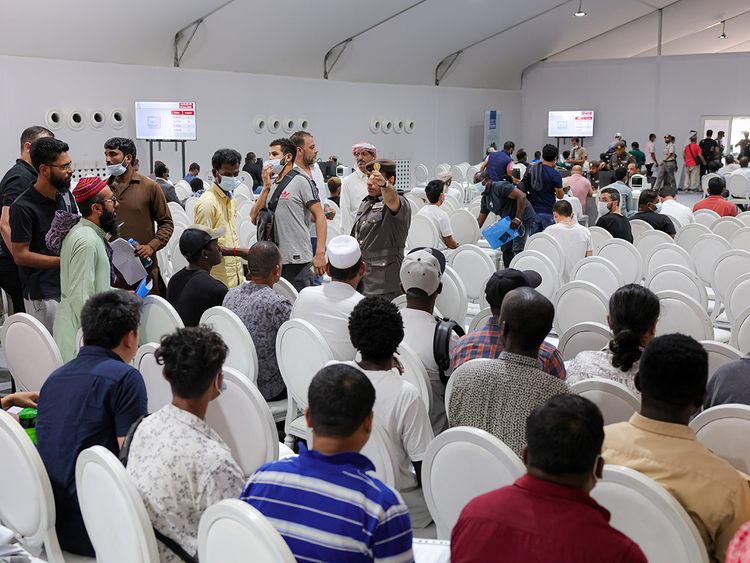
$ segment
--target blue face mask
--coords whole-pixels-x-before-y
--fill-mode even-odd
[[[127,168],[123,162],[117,164],[109,165],[106,168],[108,173],[112,176],[116,177],[120,176],[126,172]]]
[[[658,203],[657,202],[656,207],[655,211],[658,213],[661,213],[662,207],[662,203]]]
[[[236,188],[240,186],[241,182],[240,178],[236,177],[222,176],[219,185],[223,191],[232,193]]]

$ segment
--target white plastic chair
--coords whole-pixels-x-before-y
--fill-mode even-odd
[[[727,344],[715,341],[700,341],[708,355],[708,379],[711,379],[719,367],[727,363],[740,359],[743,355],[739,350]]]
[[[750,192],[750,180],[742,174],[730,174],[726,179],[726,188],[729,193],[728,201],[737,204],[750,204],[750,200],[748,196]]]
[[[248,219],[243,219],[240,224],[238,232],[239,242],[241,246],[248,248],[252,246],[252,239],[257,235],[256,226]]]
[[[708,558],[704,544],[697,529],[687,513],[671,494],[652,479],[636,471],[616,465],[605,465],[602,478],[592,490],[591,495],[596,501],[610,511],[612,526],[625,534],[639,545],[650,563],[708,563]]]
[[[675,333],[679,333],[690,336],[697,340],[714,340],[714,334],[713,327],[707,312],[695,299],[679,291],[661,291],[656,294],[660,303],[660,314],[656,329],[656,336]]]
[[[525,250],[515,256],[511,262],[509,267],[524,271],[527,270],[535,271],[541,276],[542,280],[541,285],[535,289],[550,300],[554,296],[559,287],[561,280],[561,275],[550,259],[545,255],[540,252],[533,250]]]
[[[671,221],[675,229],[675,231],[680,231],[678,230],[684,226],[684,225],[680,219],[673,215],[668,214],[668,213],[663,214],[668,217]]]
[[[734,248],[744,250],[750,251],[750,226],[745,226],[745,227],[738,229],[731,234],[729,238],[730,245]],[[746,218],[750,220],[750,215],[747,215]],[[744,213],[750,213],[749,211]]]
[[[566,361],[573,359],[582,351],[598,351],[607,346],[613,337],[611,330],[604,324],[592,322],[585,322],[574,326],[560,336],[557,347],[563,358]]]
[[[601,289],[607,297],[611,296],[616,290],[624,284],[622,274],[615,264],[609,260],[600,256],[591,256],[583,259],[574,266],[571,271],[571,280],[585,281],[591,283]]]
[[[737,218],[738,219],[743,222],[744,226],[750,226],[750,211],[745,211],[738,213]]]
[[[177,312],[167,300],[161,297],[153,295],[149,295],[144,298],[138,332],[139,340],[140,345],[151,342],[160,342],[162,336],[172,333],[178,329],[184,327],[184,323]]]
[[[388,446],[388,442],[387,433],[381,424],[373,418],[372,425],[372,432],[367,442],[359,452],[369,459],[375,467],[375,470],[371,473],[388,486],[395,488],[395,470],[393,461],[393,457]]]
[[[699,442],[708,448],[716,455],[724,459],[737,469],[745,473],[750,472],[750,443],[746,438],[750,430],[750,406],[743,404],[724,404],[712,407],[700,413],[690,422],[689,427],[694,431]]]
[[[697,222],[685,226],[678,231],[674,240],[677,244],[689,252],[693,249],[692,248],[699,237],[706,234],[713,234],[709,227],[703,224]]]
[[[596,255],[603,244],[608,241],[613,239],[613,236],[605,229],[601,227],[594,226],[590,226],[589,229],[591,233],[592,238],[593,250],[593,254]]]
[[[611,424],[627,421],[635,413],[640,410],[640,401],[625,385],[611,380],[600,378],[592,378],[577,382],[570,386],[572,392],[582,396],[590,400],[599,407],[603,417],[605,426]]]
[[[524,250],[534,250],[539,252],[549,258],[558,273],[564,276],[563,282],[567,279],[566,270],[566,255],[564,250],[560,243],[552,236],[544,232],[540,232],[528,238],[525,245]]]
[[[608,259],[616,265],[622,273],[623,279],[626,283],[640,283],[643,277],[643,270],[642,259],[636,247],[630,243],[622,239],[615,238],[604,243],[595,254]]]
[[[481,233],[475,216],[470,210],[464,209],[458,209],[450,215],[450,222],[454,238],[460,245],[475,244],[481,236]]]
[[[745,224],[735,217],[727,216],[726,217],[722,217],[716,220],[710,227],[713,233],[723,237],[728,240],[730,240],[732,235],[738,230],[744,228]]]
[[[39,391],[50,374],[64,364],[57,344],[42,323],[27,313],[16,313],[8,317],[3,325],[1,338],[7,366],[19,391]]]
[[[651,249],[662,244],[674,244],[674,241],[671,236],[662,231],[653,229],[644,233],[643,233],[636,244],[636,246],[641,256],[645,259]],[[644,265],[644,271],[646,271],[645,264]]]
[[[705,195],[708,195],[708,184],[711,179],[715,177],[720,177],[720,175],[715,173],[708,173],[704,175],[703,175],[701,179],[701,186],[702,190]]]
[[[694,215],[696,223],[702,224],[710,229],[711,225],[721,216],[716,212],[709,209],[701,209],[694,212]]]
[[[237,499],[225,499],[209,507],[201,517],[198,530],[198,556],[201,563],[246,563],[250,553],[253,561],[268,563],[296,563],[294,556],[283,538],[270,522],[256,509],[245,502]]]
[[[428,217],[421,215],[412,215],[411,222],[407,237],[407,245],[410,249],[422,247],[428,247],[435,248],[439,245],[440,237],[436,226]]]
[[[737,317],[732,328],[730,341],[729,344],[740,351],[750,351],[750,308],[747,308],[736,315]]]
[[[457,322],[463,326],[467,312],[468,306],[467,291],[458,273],[447,264],[441,279],[442,285],[442,289],[436,300],[436,307],[441,311],[444,316]]]
[[[686,250],[672,242],[669,242],[652,247],[644,258],[644,270],[647,275],[665,265],[678,265],[692,271],[695,271],[695,265],[690,255]]]
[[[284,278],[280,278],[273,287],[274,291],[275,291],[288,299],[291,304],[295,304],[294,303],[299,294],[295,287],[289,281]]]
[[[711,286],[714,291],[716,298],[722,302],[726,301],[728,294],[728,289],[736,279],[750,272],[750,252],[742,250],[733,249],[725,252],[718,256],[713,264],[711,279]]]
[[[750,273],[746,273],[737,277],[730,285],[727,289],[723,300],[724,308],[730,326],[734,324],[737,315],[750,306]]]
[[[97,556],[97,561],[103,563],[128,563],[137,561],[147,563],[158,563],[160,559],[156,541],[151,522],[140,494],[121,463],[114,454],[102,446],[94,446],[82,451],[78,457],[75,470],[77,493],[81,511],[88,534]]]
[[[172,216],[173,221],[179,219],[183,221],[188,225],[190,224],[188,217],[183,207],[179,203],[175,202],[168,202],[168,207]]]
[[[469,501],[485,493],[511,484],[525,473],[524,465],[514,452],[499,439],[483,430],[467,427],[453,427],[438,435],[429,445],[422,466],[422,482],[425,499],[436,526],[438,539],[448,539],[461,511]]]
[[[487,253],[477,246],[473,244],[460,245],[451,255],[448,261],[449,265],[453,268],[460,278],[464,286],[468,300],[474,302],[478,302],[484,294],[484,289],[487,281],[496,270],[494,263]]]
[[[467,334],[476,330],[484,327],[492,316],[491,308],[487,307],[480,310],[472,319],[469,325]]]
[[[633,243],[637,245],[642,235],[649,231],[654,230],[652,225],[651,225],[645,221],[638,219],[629,220],[634,241]]]
[[[415,179],[418,185],[422,184],[426,184],[429,180],[429,170],[426,165],[422,164],[418,164],[415,166],[414,173]]]
[[[79,327],[79,328],[76,333],[76,354],[84,344],[83,339],[83,332],[82,328]]]
[[[575,326],[585,322],[595,322],[606,326],[609,309],[609,300],[603,291],[591,283],[584,281],[571,281],[560,288],[551,301],[555,306],[555,316],[553,324],[556,334],[561,335]]]
[[[644,285],[655,293],[668,290],[672,290],[679,291],[686,294],[696,300],[705,311],[708,307],[708,295],[704,284],[693,270],[674,264],[666,264],[657,268],[649,273]]]
[[[731,249],[729,242],[725,239],[715,234],[708,234],[700,236],[696,239],[690,251],[689,251],[695,265],[696,272],[701,279],[706,285],[710,285],[714,265],[719,256],[726,251]]]
[[[185,200],[185,211],[191,224],[195,223],[195,207],[197,203],[199,198],[191,196]]]
[[[235,369],[252,383],[256,384],[258,371],[258,357],[252,338],[246,326],[238,316],[230,310],[221,306],[214,306],[204,312],[200,319],[200,324],[210,325],[221,337],[229,349],[223,366]]]
[[[134,359],[133,364],[142,375],[146,389],[148,402],[147,407],[149,413],[153,413],[171,402],[172,398],[171,387],[163,375],[163,366],[158,364],[155,357],[155,352],[160,345],[156,343],[147,343],[140,346]]]

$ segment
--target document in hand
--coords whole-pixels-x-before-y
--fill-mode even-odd
[[[120,273],[127,284],[132,285],[138,282],[148,275],[139,257],[135,255],[133,246],[124,239],[119,238],[109,243],[113,252],[112,261],[114,266]]]

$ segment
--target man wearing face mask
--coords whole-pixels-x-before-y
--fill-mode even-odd
[[[630,218],[631,221],[637,219],[643,220],[649,224],[656,230],[662,231],[674,238],[676,234],[676,230],[669,216],[660,213],[662,204],[659,201],[659,197],[657,192],[653,190],[645,190],[640,193],[638,208],[638,212]]]
[[[19,269],[26,312],[38,319],[51,333],[57,306],[60,300],[60,260],[47,245],[45,237],[51,226],[56,211],[60,210],[77,213],[78,209],[68,190],[74,170],[68,151],[68,144],[47,136],[36,141],[30,147],[31,161],[38,174],[35,184],[17,197],[10,209],[11,247],[13,258]]]
[[[598,218],[595,226],[603,228],[609,232],[615,238],[619,238],[632,243],[633,239],[632,230],[629,221],[622,214],[620,210],[621,196],[620,192],[615,188],[608,187],[600,190],[597,204]]]
[[[366,268],[360,292],[369,297],[376,296],[391,300],[402,293],[400,282],[400,270],[403,259],[406,240],[411,221],[411,209],[408,202],[401,192],[396,190],[396,163],[391,160],[375,160],[367,165],[366,169],[370,174],[367,185],[368,194],[360,204],[351,234],[359,242]]]
[[[100,177],[87,177],[80,179],[73,193],[82,218],[64,237],[60,254],[60,273],[61,299],[55,319],[53,334],[65,363],[71,360],[76,356],[76,335],[80,325],[80,312],[90,296],[110,290],[114,272],[111,265],[107,237],[117,238],[118,234],[116,213],[118,203],[110,187]]]
[[[136,147],[131,139],[115,137],[106,141],[104,146],[107,170],[110,175],[107,181],[119,203],[118,216],[121,223],[120,236],[126,240],[131,238],[138,242],[135,254],[142,259],[150,258],[153,262],[148,275],[154,282],[153,294],[166,295],[166,287],[159,273],[156,251],[162,248],[166,245],[173,233],[173,222],[164,193],[156,182],[138,173],[134,168],[133,164],[136,158]],[[131,289],[122,279],[118,279],[116,286],[125,289]],[[158,227],[154,231],[154,222]]]
[[[343,180],[341,189],[340,210],[342,217],[342,233],[349,233],[352,227],[362,200],[368,195],[367,184],[369,173],[366,166],[377,158],[377,150],[375,146],[366,142],[358,142],[352,148],[352,153],[356,161],[357,169]]]
[[[195,223],[213,230],[223,229],[223,235],[218,239],[223,257],[221,262],[211,269],[211,276],[222,282],[229,288],[236,287],[245,281],[241,258],[246,256],[247,249],[240,249],[235,217],[237,210],[237,205],[231,194],[241,184],[239,176],[242,157],[238,151],[226,148],[217,150],[212,157],[212,172],[215,180],[212,186],[201,195],[195,207]]]

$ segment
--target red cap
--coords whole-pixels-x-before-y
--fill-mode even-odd
[[[87,200],[95,196],[103,189],[108,186],[105,181],[98,177],[85,177],[80,179],[72,192],[76,203],[79,203]]]

